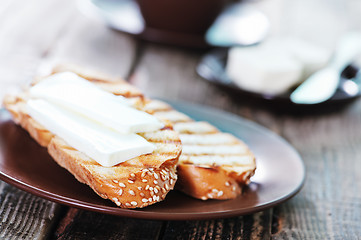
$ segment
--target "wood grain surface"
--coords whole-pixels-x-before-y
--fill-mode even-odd
[[[2,0],[0,5],[0,100],[6,92],[14,91],[17,87],[28,83],[43,63],[74,63],[125,78],[145,92],[149,96],[188,101],[225,110],[261,124],[287,140],[298,150],[306,165],[307,173],[305,185],[299,194],[287,202],[266,211],[234,218],[202,221],[157,221],[129,219],[71,208],[50,202],[17,189],[10,185],[0,181],[0,239],[7,239],[361,239],[361,99],[356,101],[338,111],[308,114],[290,114],[251,104],[248,99],[235,97],[205,81],[196,75],[195,68],[204,51],[200,51],[161,45],[138,40],[129,35],[110,30],[100,21],[83,16],[77,9],[76,1],[44,0]],[[361,3],[356,0],[316,0],[295,1],[269,0],[254,3],[269,15],[272,25],[272,35],[289,33],[331,47],[345,30],[361,30]]]

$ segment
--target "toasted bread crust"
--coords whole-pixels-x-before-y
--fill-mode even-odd
[[[14,121],[28,131],[32,138],[42,146],[47,148],[49,153],[58,164],[66,169],[74,175],[77,180],[88,185],[101,197],[112,201],[118,206],[124,208],[141,208],[163,200],[168,192],[173,189],[177,178],[176,171],[176,167],[181,151],[181,143],[178,135],[167,123],[165,128],[155,132],[143,133],[140,135],[150,142],[153,142],[156,146],[156,150],[151,154],[142,155],[112,167],[104,167],[99,164],[84,154],[71,147],[62,139],[51,133],[27,114],[25,104],[26,106],[27,96],[25,92],[24,94],[17,96],[6,96],[3,103],[7,110],[12,114]],[[134,106],[142,111],[144,98],[138,91],[124,81],[116,82],[111,82],[94,78],[90,79],[88,79],[106,90],[115,92],[130,98],[134,98]]]

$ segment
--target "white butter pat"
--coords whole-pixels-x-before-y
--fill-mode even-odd
[[[240,87],[248,91],[257,92],[274,95],[282,93],[298,82],[302,73],[302,65],[290,56],[281,52],[281,53],[271,50],[267,50],[256,47],[250,47],[248,48],[232,48],[229,52],[227,68],[227,73],[230,79],[231,79]]]
[[[156,131],[165,126],[157,118],[147,113],[143,112],[131,107],[125,98],[121,96],[116,96],[101,89],[90,83],[86,80],[71,72],[64,72],[52,75],[30,88],[30,94],[32,98],[44,99],[50,102],[71,110],[110,128],[121,133],[134,133]]]
[[[122,134],[94,122],[74,112],[70,111],[41,99],[29,100],[27,103],[27,109],[28,113],[34,120],[38,122],[51,132],[61,138],[71,146],[77,150],[82,152],[105,167],[110,167],[118,164],[135,157],[145,154],[153,152],[156,147],[151,143],[150,143],[140,136],[136,134]]]
[[[283,93],[292,87],[306,79],[314,72],[320,69],[326,65],[330,59],[331,53],[325,49],[295,38],[274,38],[256,46],[248,47],[234,47],[229,50],[228,60],[226,70],[228,75],[237,85],[246,90],[261,93],[275,95]]]

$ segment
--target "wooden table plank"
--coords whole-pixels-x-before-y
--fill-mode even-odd
[[[159,221],[142,220],[126,218],[108,215],[71,208],[61,223],[57,230],[51,238],[52,239],[107,239],[111,240],[126,239],[158,239],[161,233],[163,223]]]

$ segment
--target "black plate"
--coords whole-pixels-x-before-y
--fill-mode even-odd
[[[360,88],[353,80],[342,77],[340,86],[333,97],[324,102],[316,104],[298,104],[291,101],[290,96],[292,90],[280,95],[272,95],[248,91],[239,87],[235,84],[232,81],[227,75],[225,69],[227,62],[228,52],[228,48],[219,48],[221,49],[216,49],[203,56],[196,70],[199,75],[204,79],[221,87],[225,90],[229,92],[243,100],[246,98],[248,103],[253,103],[267,107],[272,107],[273,109],[289,111],[302,111],[312,112],[322,110],[335,110],[361,96],[361,91],[351,92],[347,90],[347,85],[351,84]],[[343,71],[343,76],[347,76],[349,78],[356,76],[354,69],[348,69],[347,72]]]

